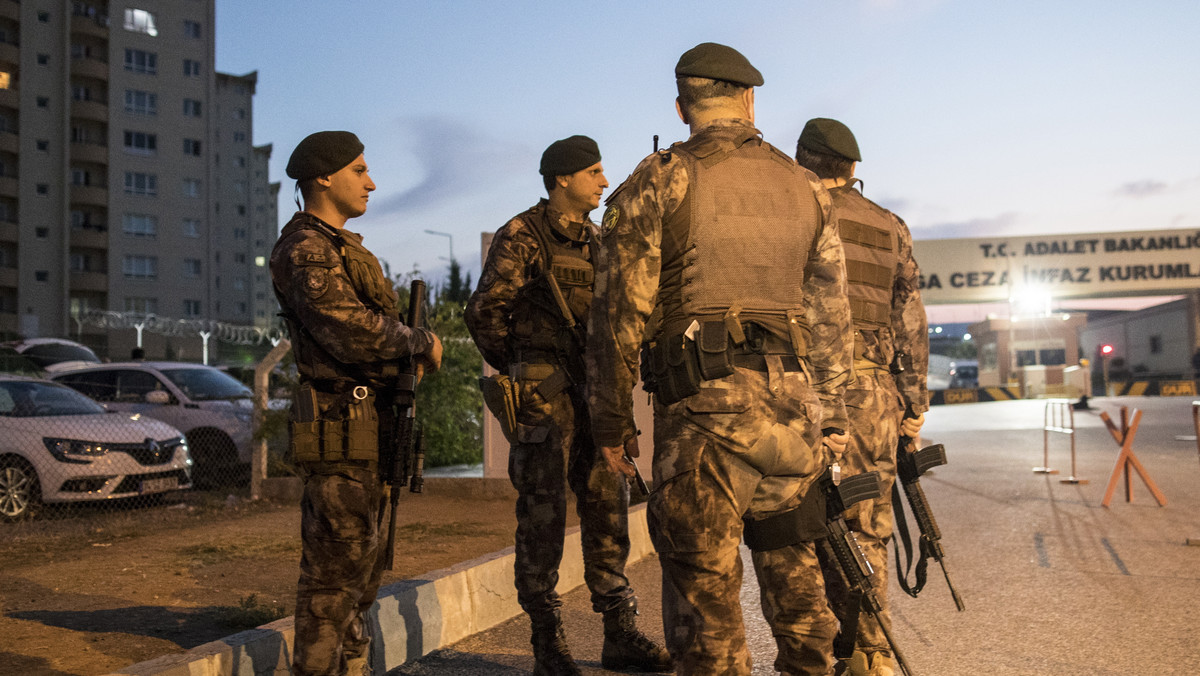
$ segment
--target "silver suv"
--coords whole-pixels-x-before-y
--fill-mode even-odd
[[[193,363],[158,361],[134,361],[120,363],[51,365],[49,379],[69,386],[103,404],[108,410],[142,414],[164,422],[184,432],[195,465],[194,480],[201,487],[245,480],[251,456],[252,420],[252,391],[227,373],[212,367]]]

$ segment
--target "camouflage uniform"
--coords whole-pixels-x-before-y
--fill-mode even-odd
[[[656,395],[653,475],[656,488],[649,503],[651,532],[664,571],[663,608],[668,646],[680,674],[749,674],[750,664],[739,607],[742,567],[739,552],[744,518],[756,519],[794,508],[829,459],[821,441],[822,428],[846,426],[841,396],[850,372],[849,317],[842,252],[827,195],[815,177],[788,161],[783,169],[778,154],[745,119],[717,120],[694,133],[689,141],[647,158],[609,199],[600,237],[601,249],[589,334],[588,377],[593,429],[597,446],[616,447],[635,434],[631,397],[641,346],[671,337],[689,268],[721,254],[731,280],[747,274],[746,285],[764,284],[774,273],[803,274],[800,320],[808,324],[807,358],[776,354],[736,362],[732,375],[702,381],[697,393],[667,405]],[[787,673],[826,674],[832,670],[831,643],[837,624],[827,605],[812,542],[752,555],[762,590],[762,606],[780,647],[776,668]],[[738,147],[731,155],[765,161],[788,179],[756,194],[728,195],[717,184],[690,191],[689,161],[684,158],[712,145]],[[690,202],[719,194],[718,210],[740,227],[722,232],[728,244],[719,251],[694,248]],[[739,222],[740,212],[761,213],[762,205],[791,199],[803,204],[809,215],[774,234],[769,242],[753,241],[753,224]],[[754,253],[777,246],[789,257],[787,270],[763,270]],[[793,345],[788,320],[767,317],[767,343]],[[802,231],[811,246],[797,247],[793,234]]]
[[[866,198],[845,179],[824,179],[839,217],[839,230],[845,246],[855,341],[855,382],[845,391],[850,440],[841,463],[845,476],[870,471],[879,471],[882,495],[874,501],[860,503],[847,510],[847,525],[852,529],[876,573],[871,578],[887,618],[887,544],[892,532],[891,488],[895,480],[899,424],[907,407],[915,418],[929,409],[926,385],[928,366],[927,318],[918,288],[919,272],[912,254],[912,235],[901,219]],[[870,615],[860,615],[856,645],[861,652],[892,654],[882,630]],[[854,609],[845,608],[847,590],[834,561],[822,560],[830,600],[840,618]],[[893,376],[890,367],[897,352],[912,358],[902,360],[903,371]]]
[[[378,525],[387,492],[378,475],[378,448],[390,444],[391,398],[376,394],[398,371],[397,361],[429,351],[433,338],[429,330],[407,328],[399,319],[395,294],[374,256],[362,246],[360,234],[331,227],[307,212],[297,212],[283,230],[271,256],[270,269],[278,302],[287,318],[303,389],[310,386],[316,393],[320,424],[303,420],[294,402],[290,428],[293,452],[306,481],[301,505],[302,558],[296,605],[293,674],[343,674],[346,660],[361,657],[369,645],[364,618],[379,589],[384,560]],[[345,424],[354,401],[350,394],[356,384],[370,388],[365,404],[378,419],[353,428],[353,439]],[[314,458],[301,444],[306,424],[319,426],[319,439],[308,439],[322,454]]]
[[[495,234],[476,290],[471,296],[465,312],[466,324],[487,363],[503,373],[511,373],[520,383],[518,427],[509,455],[509,477],[518,492],[515,579],[520,606],[533,617],[561,607],[556,588],[565,532],[567,485],[576,494],[586,578],[595,612],[604,612],[634,597],[623,570],[629,553],[628,519],[629,491],[626,481],[608,470],[592,442],[585,400],[578,382],[582,377],[580,345],[576,345],[549,288],[542,241],[550,243],[552,256],[565,255],[577,261],[589,261],[593,223],[573,223],[550,208],[546,199],[510,221]],[[591,296],[591,273],[560,276],[559,285],[581,328],[585,323]],[[590,266],[575,266],[575,270],[590,270]]]

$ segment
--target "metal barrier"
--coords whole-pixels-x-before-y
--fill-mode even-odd
[[[1200,401],[1192,401],[1192,415],[1197,445],[1198,454],[1200,454]],[[1185,543],[1190,546],[1200,546],[1200,538],[1187,538]]]
[[[1066,434],[1070,439],[1071,473],[1068,477],[1059,480],[1063,483],[1076,484],[1087,484],[1088,480],[1077,478],[1076,473],[1076,451],[1073,401],[1056,399],[1047,401],[1044,411],[1044,425],[1043,429],[1044,443],[1043,462],[1042,466],[1033,468],[1032,472],[1044,474],[1057,474],[1058,470],[1050,468],[1048,460],[1049,441],[1051,432]]]

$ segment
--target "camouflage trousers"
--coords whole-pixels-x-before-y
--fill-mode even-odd
[[[384,562],[378,524],[386,493],[375,471],[350,467],[336,468],[315,463],[306,477],[301,505],[302,558],[296,605],[293,674],[297,676],[343,674],[346,660],[362,656],[369,647],[370,640],[365,623],[366,614],[374,602],[380,585]]]
[[[896,476],[896,452],[899,435],[899,424],[902,413],[901,402],[892,374],[883,370],[859,371],[853,388],[846,391],[845,400],[849,421],[850,441],[841,462],[845,476],[871,471],[879,471],[881,495],[873,501],[864,501],[848,509],[845,515],[848,527],[854,532],[874,571],[871,580],[883,608],[882,615],[891,628],[886,594],[888,587],[888,542],[892,534],[893,520],[891,492]],[[841,621],[857,609],[848,607],[848,590],[834,561],[828,559],[822,551],[822,564],[829,601]],[[881,652],[890,655],[891,651],[880,625],[873,617],[864,613],[858,617],[856,647],[866,653]]]
[[[669,406],[656,405],[654,475],[656,488],[649,501],[650,532],[663,569],[663,612],[667,646],[676,663],[677,674],[750,674],[751,664],[739,600],[743,570],[740,553],[744,517],[763,518],[796,507],[828,460],[820,435],[821,407],[804,374],[779,370],[769,374],[740,368],[726,378],[705,382],[699,393]],[[785,674],[832,674],[832,641],[838,625],[828,606],[813,543],[808,542],[752,555],[760,587],[762,609],[776,639],[779,654],[774,667]]]
[[[589,589],[594,610],[601,613],[634,596],[624,571],[630,548],[628,529],[629,487],[625,479],[609,470],[592,441],[584,398],[568,389],[546,399],[536,392],[537,381],[524,380],[521,384],[521,401],[516,442],[510,446],[509,477],[517,491],[515,549],[515,583],[521,608],[532,615],[560,608],[561,602],[555,589],[563,551],[567,506],[567,486],[574,493],[580,522],[585,581]]]

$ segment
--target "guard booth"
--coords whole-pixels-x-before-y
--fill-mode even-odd
[[[1037,316],[1006,318],[990,317],[983,321],[970,325],[969,330],[978,347],[979,387],[1018,387],[1022,397],[1059,396],[1075,397],[1087,393],[1087,369],[1080,365],[1078,330],[1086,324],[1086,315],[1081,313],[1055,313]]]

